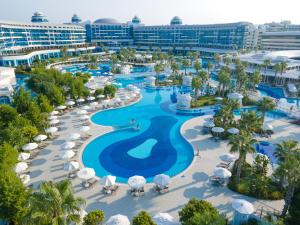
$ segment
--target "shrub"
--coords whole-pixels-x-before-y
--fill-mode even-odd
[[[95,210],[90,212],[84,217],[83,224],[84,225],[101,225],[103,223],[104,219],[104,212],[101,210]]]
[[[152,219],[147,212],[143,211],[142,210],[139,214],[134,217],[132,221],[132,225],[155,225],[155,224]]]

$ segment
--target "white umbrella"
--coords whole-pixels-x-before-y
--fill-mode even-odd
[[[227,130],[228,133],[233,134],[234,134],[234,135],[239,133],[239,129],[235,128],[231,128]]]
[[[119,98],[115,98],[114,101],[117,102],[121,102],[123,101]]]
[[[95,172],[93,168],[84,168],[80,170],[77,173],[77,175],[80,179],[87,180],[91,179],[95,177]]]
[[[138,176],[137,175],[133,176],[128,179],[128,183],[131,188],[135,189],[139,189],[143,188],[146,183],[146,179],[142,176]]]
[[[69,101],[65,104],[68,106],[72,106],[75,105],[75,102],[73,101]]]
[[[61,121],[57,119],[54,120],[52,120],[48,123],[51,125],[55,125],[59,123]]]
[[[42,134],[39,135],[34,138],[34,141],[40,142],[46,140],[47,138],[47,136]]]
[[[52,134],[57,132],[58,130],[58,128],[56,127],[51,127],[46,129],[45,128],[45,132],[49,134]]]
[[[106,225],[130,225],[130,221],[129,221],[128,217],[120,214],[116,214],[118,215],[111,216],[107,222],[106,221]]]
[[[90,127],[88,126],[82,126],[79,131],[84,133],[89,131],[90,129]]]
[[[245,200],[241,199],[236,199],[232,201],[232,205],[233,209],[242,214],[250,215],[251,214],[254,212],[254,208],[252,204],[249,202]]]
[[[153,221],[154,221],[156,225],[175,225],[176,223],[174,219],[175,218],[170,215],[171,214],[165,213],[158,213],[153,217]]]
[[[53,111],[49,114],[52,116],[59,114],[59,112],[57,111]]]
[[[99,105],[99,103],[97,102],[93,102],[89,104],[91,105],[89,106],[95,107]]]
[[[204,127],[213,128],[215,126],[214,122],[210,121],[205,121],[203,124]]]
[[[229,153],[226,154],[221,156],[220,155],[221,160],[228,162],[231,162],[236,160],[236,156]]]
[[[61,157],[59,158],[66,159],[70,159],[75,156],[75,152],[71,150],[68,150],[60,152],[59,156]]]
[[[15,172],[18,173],[24,172],[28,167],[28,164],[25,162],[20,162],[16,164],[15,167]]]
[[[95,97],[91,96],[87,97],[87,100],[90,101],[94,101],[95,99]]]
[[[212,132],[219,133],[225,132],[224,131],[224,129],[220,127],[213,127],[212,130]]]
[[[216,167],[213,172],[213,175],[220,178],[224,178],[224,179],[228,178],[232,176],[232,173],[228,170],[226,168]]]
[[[73,148],[77,145],[76,144],[75,142],[65,142],[61,147],[62,150],[68,150]]]
[[[20,161],[24,161],[30,158],[30,153],[20,153],[18,157],[19,162]]]
[[[47,119],[51,120],[55,120],[58,119],[58,116],[51,116]]]
[[[108,176],[104,176],[101,180],[100,182],[101,184],[102,185],[106,187],[110,187],[114,185],[115,185],[116,179],[116,177],[111,175],[106,175]]]
[[[272,125],[264,123],[262,127],[263,130],[268,131],[268,130],[271,131],[275,128],[272,126]]]
[[[26,144],[22,146],[22,150],[26,151],[30,151],[35,149],[38,148],[38,144],[36,143],[30,143]]]
[[[169,185],[170,181],[171,181],[170,176],[163,174],[158,174],[160,175],[156,175],[153,180],[154,183],[159,186],[164,187]]]
[[[82,106],[81,109],[82,110],[89,110],[91,108],[89,106],[85,105],[86,106]]]
[[[25,185],[29,183],[30,181],[30,175],[24,174],[23,174],[19,176],[21,177],[20,178],[23,184]]]
[[[83,115],[79,117],[79,120],[88,120],[89,118],[89,116],[87,115]]]
[[[104,99],[102,103],[105,104],[109,104],[110,102],[110,100],[108,99],[105,100]]]
[[[81,103],[85,101],[84,99],[80,98],[76,100],[76,102]]]
[[[68,140],[73,141],[80,139],[81,135],[78,133],[74,133],[70,135],[68,139]]]
[[[73,171],[79,169],[79,163],[75,161],[72,161],[64,165],[64,170],[69,171]]]
[[[98,95],[97,98],[105,98],[105,95]]]
[[[82,109],[77,111],[77,115],[86,115],[88,112],[85,110]]]
[[[59,106],[55,109],[62,110],[66,109],[66,106],[62,105]]]

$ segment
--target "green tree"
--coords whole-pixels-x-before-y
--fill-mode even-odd
[[[258,101],[257,105],[258,109],[262,112],[262,119],[264,123],[264,121],[266,112],[269,111],[270,111],[274,110],[276,106],[272,99],[265,97],[262,98],[262,99]]]
[[[24,88],[22,86],[19,91],[14,94],[13,99],[13,103],[16,108],[17,111],[22,114],[28,111],[28,109],[31,103],[31,97],[29,92],[26,92]]]
[[[14,120],[15,120],[18,115],[16,109],[8,105],[2,104],[4,105],[0,105],[0,135],[4,128],[5,129],[8,125],[8,124]]]
[[[268,68],[271,64],[271,59],[265,59],[263,62],[262,66],[265,68],[264,71],[265,75],[264,78],[264,82],[268,81],[267,80],[267,77],[269,77],[265,74],[267,74],[267,70]]]
[[[260,130],[262,125],[262,120],[257,114],[255,111],[248,111],[250,112],[245,112],[241,113],[241,117],[238,124],[239,124],[239,126],[240,130],[244,130],[247,131],[252,134]]]
[[[139,214],[134,217],[132,221],[132,225],[155,225],[155,224],[152,219],[147,212],[143,211],[142,210]]]
[[[188,59],[183,59],[182,62],[182,66],[184,69],[184,73],[186,76],[186,71],[187,69],[190,65],[190,63]]]
[[[214,60],[217,64],[218,67],[222,59],[220,55],[221,54],[215,53],[214,56]]]
[[[18,155],[18,151],[15,149],[10,145],[6,143],[5,143],[0,146],[0,171],[4,172],[5,171],[11,170],[14,167],[18,160],[17,159]]]
[[[230,87],[231,80],[230,82],[230,71],[229,73],[228,68],[224,67],[222,67],[218,75],[219,87],[219,91],[218,91],[220,95],[222,92],[222,96],[226,96],[225,95],[226,90]]]
[[[256,84],[257,86],[260,82],[261,83],[262,78],[261,74],[259,70],[256,70],[250,77],[249,82],[250,80],[250,89],[254,91],[255,91]]]
[[[115,86],[113,85],[106,85],[104,88],[104,95],[107,97],[113,98],[114,97],[117,90]]]
[[[41,112],[45,113],[49,113],[53,110],[53,106],[51,105],[49,100],[47,96],[42,94],[39,94],[37,98],[37,103],[39,106]]]
[[[44,130],[47,124],[46,123],[46,119],[41,113],[40,109],[36,103],[32,101],[29,106],[27,112],[24,113],[24,117],[29,120],[30,120],[32,124],[38,128],[40,130]]]
[[[57,183],[49,182],[45,182],[40,185],[40,191],[32,193],[28,200],[28,211],[24,219],[24,224],[34,224],[47,225],[51,224],[64,225],[68,224],[71,222],[80,223],[80,209],[86,202],[82,199],[74,196],[70,180],[64,180]]]
[[[210,72],[213,67],[213,64],[209,61],[208,60],[207,67],[207,73],[210,79]]]
[[[300,212],[300,188],[298,187],[295,191],[294,196],[293,196],[289,210],[289,212],[288,216],[286,220],[286,223],[289,225],[297,225],[299,224]]]
[[[254,153],[255,151],[254,145],[256,142],[256,140],[252,138],[251,134],[250,134],[246,131],[241,130],[239,134],[230,136],[230,139],[229,144],[231,145],[230,152],[233,153],[239,153],[239,157],[237,161],[236,162],[236,172],[235,170],[236,176],[236,181],[239,185],[240,182],[241,172],[246,159],[246,155],[249,153]]]
[[[284,84],[285,80],[284,76],[283,78],[283,73],[285,72],[288,67],[288,66],[287,62],[283,61],[284,62],[280,62],[280,78],[282,78],[277,80],[279,81],[275,83],[278,84]]]
[[[199,61],[196,61],[194,64],[194,69],[196,70],[196,74],[197,72],[198,74],[201,69],[201,65]]]
[[[179,219],[182,225],[207,225],[211,224],[222,225],[226,225],[227,223],[226,219],[222,216],[219,213],[216,208],[213,207],[212,204],[206,201],[202,200],[198,200],[194,198],[189,201],[179,212]]]
[[[192,80],[192,88],[194,91],[195,95],[195,99],[197,99],[198,96],[198,92],[202,85],[202,80],[198,77],[193,77]]]
[[[33,138],[38,135],[38,129],[36,127],[29,125],[30,126],[26,126],[22,128],[21,127],[21,131],[24,135],[25,136],[31,141],[29,142],[33,141]]]
[[[83,224],[84,225],[102,225],[104,221],[104,211],[100,210],[95,210],[90,212],[84,217]]]

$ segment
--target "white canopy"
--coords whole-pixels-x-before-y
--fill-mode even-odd
[[[88,112],[85,110],[82,109],[77,111],[77,115],[86,115]]]
[[[93,102],[89,104],[91,105],[89,106],[95,107],[99,105],[99,103],[97,102]]]
[[[238,134],[239,133],[239,129],[235,128],[229,128],[227,131],[228,133],[233,134]]]
[[[62,105],[59,106],[55,109],[62,110],[63,110],[67,108],[66,106]]]
[[[52,116],[59,114],[59,112],[57,111],[53,111],[49,114]]]
[[[203,126],[209,128],[213,128],[215,126],[214,122],[210,121],[205,121],[203,124]]]
[[[20,153],[18,157],[19,162],[20,161],[24,161],[30,158],[30,153]]]
[[[111,101],[108,99],[104,100],[101,102],[104,104],[109,104]]]
[[[137,175],[133,176],[128,179],[128,183],[131,188],[135,189],[139,189],[143,188],[146,183],[146,179],[142,176],[138,176]]]
[[[221,156],[220,155],[221,160],[228,162],[230,162],[235,161],[237,157],[236,156],[229,153],[226,154]]]
[[[272,125],[264,123],[262,127],[263,130],[268,131],[270,130],[271,132],[274,128]]]
[[[115,185],[116,179],[116,177],[111,175],[106,175],[108,176],[104,176],[101,180],[100,182],[101,184],[102,185],[106,187],[109,187]]]
[[[98,95],[97,98],[105,98],[105,95]]]
[[[166,213],[158,213],[153,216],[153,221],[154,221],[156,225],[174,225],[179,223],[176,223],[174,217],[173,218],[170,214]]]
[[[47,139],[47,136],[42,134],[39,135],[34,138],[34,141],[41,142],[39,141],[43,141]]]
[[[30,151],[35,149],[38,148],[38,144],[36,143],[29,143],[24,145],[23,144],[22,150],[26,151]]]
[[[59,156],[61,157],[59,158],[66,159],[70,159],[75,156],[75,152],[71,150],[68,150],[60,152]]]
[[[51,125],[55,125],[59,123],[61,121],[57,119],[53,119],[55,120],[52,120],[48,123]]]
[[[51,120],[55,120],[58,119],[58,116],[53,116],[55,115],[51,116],[47,119]]]
[[[85,99],[81,98],[80,98],[76,100],[76,102],[81,103],[85,101]]]
[[[226,168],[216,167],[213,172],[213,175],[220,178],[224,178],[224,179],[228,178],[232,176],[232,173],[228,170]]]
[[[156,175],[153,180],[154,183],[159,186],[163,187],[168,186],[171,180],[170,176],[163,174],[158,174],[160,175]]]
[[[74,133],[70,135],[68,139],[68,140],[73,141],[80,139],[81,135],[78,133]]]
[[[20,162],[16,164],[15,167],[15,172],[18,173],[24,172],[28,167],[28,164],[25,162]]]
[[[75,105],[75,102],[71,100],[66,103],[67,106],[71,106]]]
[[[96,97],[91,96],[87,97],[88,102],[89,101],[92,101],[96,99],[94,98]]]
[[[84,133],[89,131],[90,129],[90,127],[88,126],[82,126],[79,131]]]
[[[129,221],[128,217],[120,214],[116,214],[118,215],[111,216],[107,222],[106,221],[106,225],[130,225],[130,221]]]
[[[21,176],[20,174],[20,178],[23,184],[25,185],[29,183],[30,181],[30,175],[26,174],[22,174]]]
[[[87,180],[91,179],[95,177],[95,172],[93,168],[84,168],[80,170],[77,173],[77,175],[80,179]]]
[[[79,120],[88,120],[89,118],[89,116],[87,115],[83,115],[79,117]]]
[[[219,133],[225,132],[224,131],[224,129],[220,127],[213,127],[212,130],[212,132]]]
[[[87,105],[83,106],[82,105],[81,110],[89,110],[91,108]],[[85,112],[85,114],[86,114],[86,113]]]
[[[251,214],[254,212],[254,208],[252,204],[249,202],[245,200],[241,199],[235,199],[234,201],[233,199],[232,205],[233,209],[242,214],[250,215]]]
[[[45,129],[45,132],[49,134],[49,133],[52,134],[57,132],[58,130],[58,128],[56,127],[52,127]]]
[[[79,169],[79,163],[75,161],[72,161],[64,165],[64,170],[69,171],[71,171]]]
[[[69,142],[65,142],[61,147],[61,149],[66,150],[68,150],[73,148],[77,145],[76,144],[75,142],[67,141]]]

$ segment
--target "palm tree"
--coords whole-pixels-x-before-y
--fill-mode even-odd
[[[207,73],[210,79],[210,70],[212,69],[213,65],[210,61],[208,61],[207,66]]]
[[[265,72],[264,83],[265,83],[267,79],[267,74],[266,76],[267,72],[267,68],[271,65],[271,59],[265,59],[263,62],[263,67],[265,68]]]
[[[218,68],[219,66],[219,65],[221,61],[222,58],[221,58],[220,54],[216,53],[214,55],[214,59],[217,64]]]
[[[285,204],[282,211],[282,216],[285,217],[290,206],[294,193],[296,187],[299,186],[300,182],[300,150],[298,146],[298,142],[294,141],[283,141],[281,145],[277,145],[276,152],[279,162],[279,166],[275,172],[275,175],[280,177],[281,180],[286,180],[287,184],[287,188],[284,200],[285,200]]]
[[[182,65],[184,68],[185,74],[186,76],[186,72],[187,66],[188,68],[190,64],[189,60],[185,59],[183,59],[182,61]]]
[[[202,80],[198,77],[193,77],[192,82],[192,88],[195,92],[195,100],[196,100],[198,96],[198,92],[202,85]]]
[[[277,82],[277,75],[278,73],[281,69],[281,65],[278,63],[276,63],[274,67],[275,76],[274,77],[274,82],[275,86]]]
[[[64,225],[68,224],[71,222],[80,223],[80,208],[86,203],[83,199],[74,196],[70,180],[64,180],[57,183],[49,182],[45,182],[40,185],[40,191],[32,193],[28,200],[28,205],[29,209],[25,219],[24,220],[25,224],[34,224],[47,225],[51,224]]]
[[[257,106],[259,111],[260,110],[262,113],[262,122],[264,122],[266,112],[269,111],[270,111],[274,110],[276,106],[272,99],[265,97],[262,98],[262,99],[258,101]]]
[[[256,140],[252,138],[251,134],[243,130],[238,133],[240,134],[230,136],[230,139],[229,144],[231,145],[230,152],[233,153],[239,153],[239,157],[236,163],[237,163],[236,168],[236,181],[239,185],[240,182],[241,172],[246,159],[246,155],[249,153],[251,153],[255,152],[254,144],[256,143]]]
[[[253,133],[260,129],[262,125],[262,121],[260,117],[257,115],[255,111],[249,111],[251,112],[247,112],[241,113],[241,118],[239,121],[239,126],[240,130],[244,130],[247,131],[252,134]]]
[[[199,61],[196,61],[194,64],[194,68],[196,71],[197,74],[200,70],[201,68],[201,65]]]
[[[251,75],[249,80],[250,82],[250,89],[254,91],[255,91],[255,89],[256,85],[257,85],[261,82],[262,78],[261,74],[259,70],[257,70]]]
[[[280,62],[280,69],[281,83],[279,78],[279,84],[284,84],[285,80],[285,77],[284,79],[283,74],[286,70],[288,66],[287,62]]]
[[[161,73],[164,69],[164,65],[160,63],[159,63],[155,65],[154,68],[156,75],[157,79],[156,77],[156,82],[159,83],[159,73]]]
[[[227,67],[232,61],[231,57],[229,55],[225,55],[223,59],[223,63],[224,62]]]
[[[219,93],[223,92],[222,93],[223,98],[225,95],[226,89],[229,87],[230,83],[230,73],[224,68],[222,68],[219,73],[218,75],[219,87]]]

